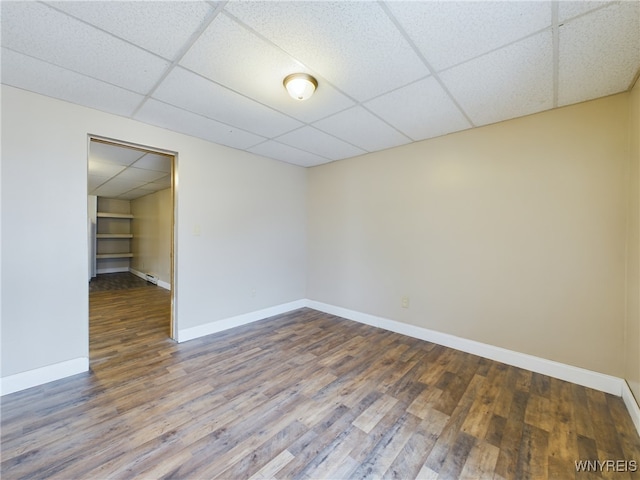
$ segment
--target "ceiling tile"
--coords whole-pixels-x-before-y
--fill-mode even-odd
[[[154,190],[158,190],[165,189],[171,187],[171,175],[167,175],[163,177],[145,185],[144,184],[144,188],[153,188]]]
[[[380,6],[373,2],[230,2],[225,9],[308,67],[318,72],[331,83],[357,100],[363,101],[428,75],[428,70]]]
[[[583,0],[577,1],[564,0],[558,2],[558,20],[562,22],[595,9],[602,7],[611,3],[610,1],[587,1]]]
[[[60,1],[62,2],[46,2],[56,8],[74,16],[167,59],[173,60],[181,48],[199,28],[205,18],[214,11],[214,7],[203,2],[183,1],[132,1],[124,2],[102,1]]]
[[[110,180],[93,191],[88,194],[92,195],[96,195],[100,197],[114,198],[136,188],[141,184],[121,183],[115,183],[114,180]]]
[[[627,90],[640,66],[640,1],[481,1],[335,1],[125,2],[98,1],[88,2],[1,1],[2,83],[105,111],[220,144],[296,164],[311,165],[344,158],[407,142],[400,133],[415,141],[479,125],[496,122],[553,108],[554,93],[560,106]],[[296,70],[313,74],[320,81],[316,94],[306,102],[291,101],[282,85],[282,78]],[[551,16],[556,8],[558,16],[557,42],[552,42]],[[148,158],[134,167],[161,171]],[[99,164],[121,161],[101,158]],[[434,77],[428,67],[439,69]]]
[[[123,190],[119,188],[118,189],[114,188],[105,188],[101,187],[92,190],[88,190],[88,194],[91,195],[99,196],[103,197],[112,198],[123,193]]]
[[[89,155],[90,159],[90,163],[95,162],[126,166],[130,165],[143,156],[145,152],[135,149],[97,141],[92,141],[90,145],[90,151]]]
[[[103,82],[10,50],[2,48],[1,60],[2,64],[2,83],[31,91],[77,104],[120,115],[127,116],[131,114],[144,98],[143,96],[110,84]]]
[[[414,140],[422,140],[469,128],[471,125],[434,77],[429,77],[365,103],[365,106],[402,132]]]
[[[222,85],[305,122],[312,122],[352,106],[354,102],[319,77],[319,88],[312,98],[305,102],[295,101],[289,97],[282,83],[284,78],[290,73],[301,72],[320,77],[301,63],[278,48],[260,38],[225,15],[219,15],[187,53],[180,64]],[[246,72],[260,72],[260,75],[251,75]]]
[[[124,170],[118,174],[118,175],[115,179],[119,181],[144,182],[151,182],[161,178],[165,175],[165,172],[161,172],[152,170],[146,170],[138,168],[133,167],[129,167]]]
[[[171,172],[172,157],[165,155],[151,153],[147,153],[138,160],[133,164],[134,167],[143,169],[160,171],[161,172]]]
[[[115,164],[111,163],[104,163],[96,161],[90,158],[88,164],[88,174],[90,175],[104,177],[112,177],[116,175],[126,168],[125,166]]]
[[[315,127],[361,148],[367,151],[373,151],[380,150],[409,143],[410,139],[396,130],[362,107],[355,107],[314,123]]]
[[[298,127],[303,124],[296,120],[247,98],[182,68],[176,68],[171,72],[154,93],[154,98],[205,116],[212,119],[268,137],[277,136]]]
[[[117,198],[125,200],[132,200],[154,193],[154,190],[149,190],[142,188],[138,188],[119,195]]]
[[[7,48],[48,62],[73,71],[140,93],[146,93],[157,81],[169,65],[165,60],[55,10],[43,4],[32,2],[2,2],[2,45]]]
[[[515,41],[551,25],[551,4],[547,1],[518,1],[514,2],[500,1],[495,2],[485,1],[478,2],[460,1],[395,2],[390,0],[387,6],[431,65],[438,71],[471,59],[497,48]]]
[[[124,180],[112,179],[102,185],[89,194],[100,196],[113,198],[118,196],[129,191],[144,185],[145,182],[136,182],[128,181]]]
[[[366,153],[366,151],[342,141],[315,128],[308,126],[302,128],[286,134],[276,139],[277,141],[321,156],[333,160],[337,160],[354,156]]]
[[[327,159],[314,154],[303,151],[298,149],[275,141],[270,140],[248,149],[251,152],[263,156],[305,167],[315,166],[320,164],[327,163]]]
[[[88,177],[88,191],[90,192],[94,190],[101,185],[106,182],[110,178],[107,176],[97,176],[89,174]]]
[[[265,140],[265,138],[193,113],[151,99],[147,101],[134,117],[137,120],[178,132],[198,137],[206,140],[235,148],[244,149],[252,146]]]
[[[559,74],[558,101],[559,105],[566,105],[624,91],[629,87],[637,72],[640,64],[640,2],[620,2],[565,23],[559,30]]]
[[[484,125],[553,108],[553,83],[552,40],[550,31],[546,31],[448,70],[439,75],[445,85],[465,111],[475,125]]]

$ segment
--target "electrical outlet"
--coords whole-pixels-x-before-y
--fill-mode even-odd
[[[408,309],[410,301],[409,296],[403,296],[401,299],[401,304],[402,308]]]
[[[254,287],[251,291],[251,297],[256,297],[256,290]]]

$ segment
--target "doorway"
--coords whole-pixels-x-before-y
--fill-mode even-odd
[[[115,299],[118,290],[148,287],[167,289],[170,293],[170,316],[168,328],[169,337],[175,339],[176,333],[174,309],[176,292],[174,259],[175,229],[175,183],[176,153],[141,145],[90,135],[88,141],[88,234],[89,252],[88,271],[90,291],[113,289]]]

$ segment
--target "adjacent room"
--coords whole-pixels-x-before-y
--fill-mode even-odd
[[[155,286],[171,291],[173,264],[173,192],[172,183],[174,156],[168,154],[92,138],[89,143],[88,168],[88,213],[89,275],[89,292],[105,292],[93,297],[106,297],[108,302],[122,301],[130,289]],[[166,325],[169,329],[169,336],[173,336],[173,315]],[[171,294],[166,299],[171,303]]]
[[[635,478],[640,458],[640,1],[369,1],[1,2],[1,61],[1,473],[3,478],[593,478]]]

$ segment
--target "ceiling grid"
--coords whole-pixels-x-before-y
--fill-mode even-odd
[[[177,1],[114,2],[100,1],[1,2],[2,83],[140,121],[285,162],[310,167],[618,93],[628,90],[640,72],[640,1],[375,1]],[[282,85],[283,77],[295,72],[308,73],[319,80],[314,96],[302,103],[291,99]]]

